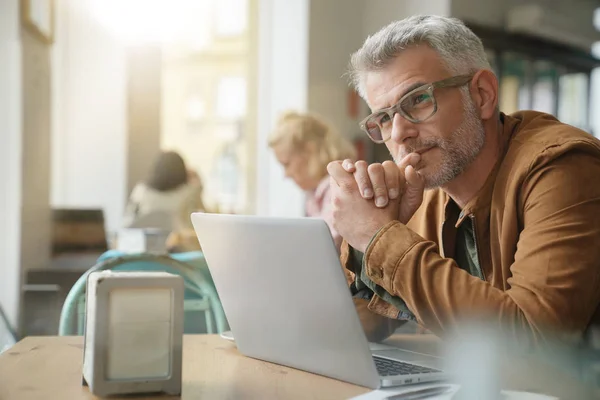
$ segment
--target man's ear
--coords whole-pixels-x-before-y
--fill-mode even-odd
[[[494,73],[489,70],[479,70],[474,76],[470,85],[470,92],[475,105],[478,110],[482,120],[487,120],[491,118],[495,118],[496,112],[498,105],[498,96],[499,92],[498,81]]]

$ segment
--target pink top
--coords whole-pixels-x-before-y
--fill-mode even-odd
[[[306,216],[311,217],[318,217],[324,219],[330,230],[337,248],[339,249],[341,245],[342,239],[338,232],[333,227],[333,214],[329,182],[329,176],[325,176],[321,181],[315,190],[307,193],[305,206]]]

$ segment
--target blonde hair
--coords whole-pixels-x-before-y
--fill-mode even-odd
[[[291,151],[304,151],[309,143],[314,143],[314,150],[309,163],[309,172],[312,177],[319,179],[327,174],[327,166],[331,161],[356,158],[356,150],[350,141],[335,130],[320,117],[311,113],[303,114],[293,111],[288,111],[281,115],[274,130],[269,138],[269,144],[270,148],[284,146]]]

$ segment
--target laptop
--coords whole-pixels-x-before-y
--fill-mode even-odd
[[[371,388],[376,388],[441,380],[447,377],[442,371],[440,358],[380,344],[369,344],[360,323],[330,231],[323,220],[314,218],[287,218],[194,213],[191,218],[239,351],[246,356],[302,370]]]

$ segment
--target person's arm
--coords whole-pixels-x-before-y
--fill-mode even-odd
[[[339,250],[341,246],[342,242],[342,238],[333,225],[333,213],[331,201],[331,193],[329,187],[325,191],[321,203],[320,217],[324,219],[328,226],[337,249]]]
[[[193,226],[191,222],[191,214],[195,212],[207,212],[202,199],[202,187],[199,181],[196,181],[188,184],[188,190],[177,211],[176,222],[175,229],[179,231],[188,231],[193,232]]]
[[[139,212],[139,206],[145,191],[145,186],[139,182],[133,189],[131,193],[125,208],[124,216],[124,220],[123,226],[126,227],[130,226],[135,220]]]
[[[424,239],[398,221],[391,222],[378,232],[365,252],[367,276],[391,294],[401,298],[424,326],[438,335],[461,329],[464,320],[483,314],[497,324],[499,330],[509,335],[524,333],[537,339],[553,332],[547,329],[559,329],[563,333],[579,334],[584,331],[600,301],[600,187],[597,183],[600,172],[600,157],[582,152],[572,152],[530,172],[521,189],[522,221],[524,228],[520,234],[506,290],[501,290],[459,268],[453,260],[440,257],[435,243]]]
[[[364,287],[357,289],[356,275],[360,276],[360,267],[362,263],[362,254],[353,249],[344,241],[341,250],[342,254],[341,259],[346,277],[360,321],[368,341],[373,342],[378,342],[383,340],[392,335],[396,329],[405,323],[406,321],[386,317],[378,314],[368,309],[368,305],[373,293],[370,289]]]

